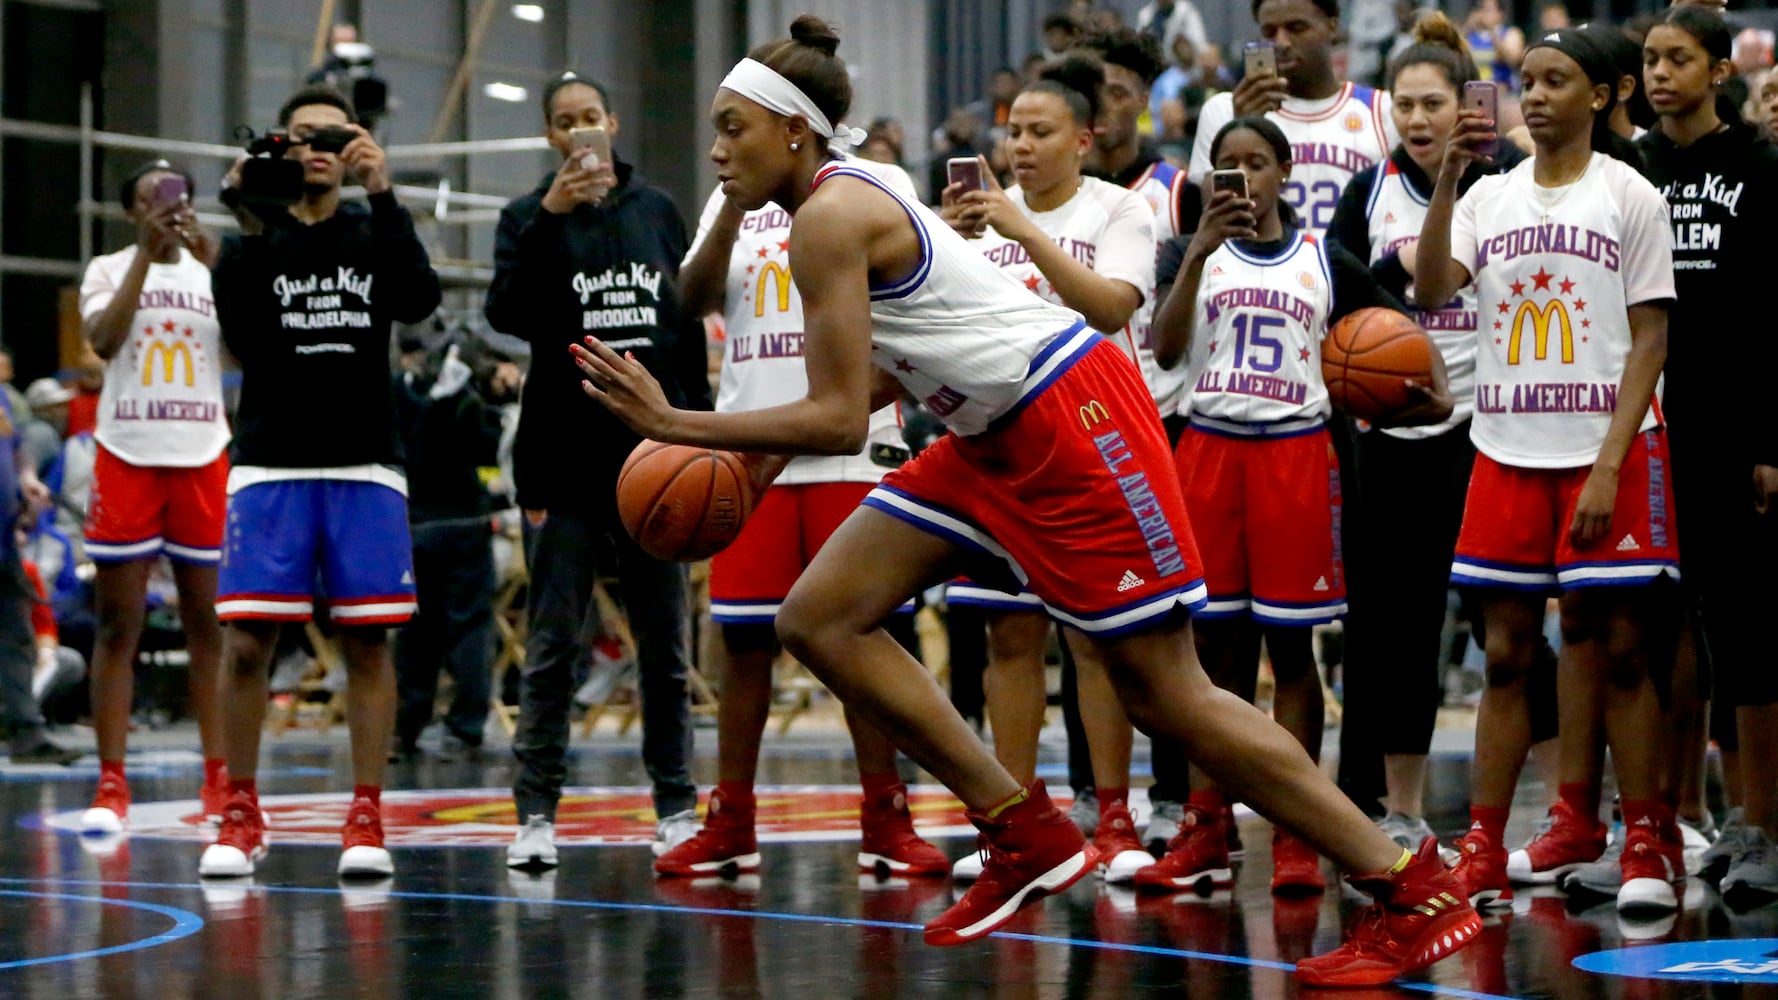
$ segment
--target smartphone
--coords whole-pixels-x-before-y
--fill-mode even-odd
[[[151,198],[151,202],[156,209],[161,209],[188,199],[190,193],[185,179],[177,175],[168,174],[160,177],[153,186]]]
[[[1237,169],[1222,169],[1211,172],[1211,192],[1212,196],[1221,191],[1231,191],[1237,199],[1245,200],[1249,197],[1248,192],[1247,179],[1244,171]]]
[[[962,184],[966,189],[975,190],[985,189],[980,160],[976,156],[956,157],[948,159],[946,164],[948,185]]]
[[[1490,121],[1495,122],[1498,128],[1499,100],[1497,87],[1493,82],[1483,81],[1469,81],[1464,84],[1461,105],[1465,109],[1479,110]],[[1498,156],[1499,148],[1498,135],[1493,141],[1478,146],[1478,151],[1490,157]]]
[[[353,140],[359,137],[358,131],[340,126],[325,126],[317,129],[308,136],[307,145],[312,152],[338,154]]]
[[[612,158],[611,153],[610,134],[602,127],[576,127],[569,130],[572,156],[580,157],[590,150],[598,159],[601,164],[610,163]]]
[[[1249,77],[1277,76],[1276,46],[1270,42],[1247,42],[1244,49],[1244,74]]]

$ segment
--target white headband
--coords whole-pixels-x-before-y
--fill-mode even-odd
[[[836,125],[830,123],[827,117],[801,89],[765,64],[745,57],[729,72],[720,85],[778,114],[786,116],[799,115],[806,119],[811,129],[834,145],[839,147],[861,145],[866,137],[865,131],[842,124]]]

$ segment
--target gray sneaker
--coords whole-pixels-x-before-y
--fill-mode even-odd
[[[1068,811],[1069,817],[1081,831],[1083,836],[1090,839],[1094,836],[1099,818],[1099,805],[1094,789],[1080,789]]]
[[[1142,836],[1143,843],[1148,852],[1157,857],[1164,856],[1170,841],[1179,834],[1184,815],[1184,804],[1157,800],[1151,800],[1152,813]]]
[[[1559,882],[1560,887],[1571,895],[1590,894],[1612,897],[1618,896],[1622,881],[1621,859],[1624,839],[1623,831],[1619,829],[1600,858],[1596,861],[1569,871]]]
[[[512,868],[552,868],[558,865],[558,852],[553,840],[554,825],[544,814],[531,814],[516,835],[507,852],[507,867]]]
[[[1744,809],[1738,806],[1727,811],[1716,839],[1699,857],[1701,877],[1713,884],[1721,883],[1742,843],[1741,834],[1745,827]]]
[[[1732,895],[1742,896],[1753,894],[1768,898],[1778,896],[1778,847],[1761,828],[1744,824],[1740,837],[1742,849],[1737,853],[1722,880],[1721,891],[1725,896]]]
[[[696,836],[701,826],[695,808],[683,810],[660,819],[657,824],[656,837],[652,845],[653,855],[658,857]]]
[[[1435,834],[1422,816],[1409,816],[1395,812],[1390,812],[1377,822],[1378,829],[1400,846],[1410,851],[1417,852],[1421,844],[1428,838],[1435,838]]]

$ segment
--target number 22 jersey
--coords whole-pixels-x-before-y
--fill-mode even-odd
[[[1296,229],[1280,244],[1258,244],[1242,241],[1227,241],[1206,259],[1198,289],[1195,322],[1187,363],[1192,383],[1186,409],[1195,422],[1215,421],[1233,432],[1245,425],[1274,425],[1301,421],[1305,427],[1318,423],[1329,413],[1328,395],[1321,374],[1320,345],[1333,304],[1333,282],[1320,240]]]

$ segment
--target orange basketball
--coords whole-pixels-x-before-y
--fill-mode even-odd
[[[692,562],[705,559],[726,547],[737,537],[752,510],[753,498],[749,476],[738,455],[730,452],[644,440],[633,451],[618,474],[617,504],[624,527],[644,551],[665,561]]]
[[[1322,373],[1333,405],[1355,418],[1379,421],[1408,408],[1418,401],[1402,384],[1409,378],[1426,385],[1432,385],[1435,346],[1429,336],[1406,315],[1386,308],[1365,308],[1345,316],[1332,328],[1322,345]]]

